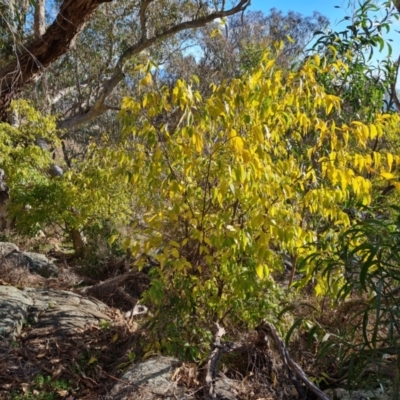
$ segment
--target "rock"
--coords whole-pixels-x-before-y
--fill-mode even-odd
[[[62,168],[59,166],[55,164],[53,164],[50,166],[49,173],[52,177],[59,177],[63,176],[64,173]]]
[[[19,249],[15,244],[7,242],[0,242],[0,256],[5,257],[11,253],[14,252],[19,252]]]
[[[238,398],[233,388],[235,387],[235,381],[230,379],[226,377],[221,377],[216,380],[215,389],[216,393],[220,396],[223,396],[224,399],[229,400],[237,400]]]
[[[176,370],[182,365],[182,362],[172,357],[157,356],[136,364],[126,371],[120,379],[124,382],[129,382],[129,386],[125,383],[117,383],[110,393],[110,398],[117,400],[128,400],[132,399],[151,400],[158,398],[159,395],[161,399],[170,400],[194,400],[196,395],[185,393],[185,388],[181,386],[177,386],[177,382],[173,381],[171,378]],[[216,391],[219,396],[227,400],[237,400],[238,398],[234,389],[236,382],[225,377],[219,377],[216,383]]]
[[[23,325],[28,318],[28,308],[33,305],[33,300],[24,292],[16,288],[9,286],[0,286],[0,336],[14,340],[20,333]]]
[[[152,400],[159,396],[166,400],[189,400],[190,397],[185,396],[183,388],[177,386],[176,382],[172,382],[170,378],[175,369],[181,365],[180,361],[171,357],[157,356],[138,363],[125,372],[120,379],[125,382],[129,382],[129,385],[125,384],[117,384],[112,390],[110,394],[114,400],[126,400],[131,399]]]
[[[27,322],[32,325],[33,330],[48,329],[52,330],[54,335],[74,333],[78,330],[82,330],[92,325],[98,325],[101,320],[110,321],[106,313],[109,309],[106,305],[97,300],[85,298],[75,293],[66,291],[58,291],[29,288],[22,290],[9,286],[0,286],[0,335],[9,339],[13,340],[20,334],[23,324]]]
[[[336,388],[334,389],[328,389],[323,392],[333,399],[338,400],[388,400],[392,399],[392,395],[391,395],[390,391],[383,391],[381,387],[373,390],[357,390],[349,391],[345,389],[341,388]]]
[[[0,242],[0,258],[2,255],[2,262],[9,262],[13,263],[17,267],[29,268],[33,272],[46,278],[57,276],[59,271],[56,265],[50,260],[45,256],[41,254],[30,252],[20,252],[18,248],[15,244],[6,242]]]
[[[30,252],[22,252],[23,257],[27,260],[30,270],[46,278],[52,277],[53,276],[57,276],[59,271],[56,265],[45,256],[41,254]]]

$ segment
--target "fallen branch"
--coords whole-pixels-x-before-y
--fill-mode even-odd
[[[215,323],[213,332],[214,336],[214,340],[212,344],[212,350],[207,362],[204,392],[204,399],[207,400],[217,399],[217,394],[215,388],[215,383],[217,375],[218,368],[218,364],[223,353],[228,353],[234,351],[242,351],[246,346],[242,344],[238,343],[230,342],[221,343],[221,339],[226,333],[224,328],[217,323]]]
[[[290,378],[294,384],[300,396],[303,395],[301,387],[296,379],[300,380],[304,385],[316,395],[318,399],[325,400],[331,400],[329,396],[322,392],[314,383],[309,380],[302,369],[297,363],[292,360],[286,347],[284,343],[277,332],[274,326],[270,323],[263,321],[256,329],[260,337],[264,336],[271,338],[275,343],[278,349],[281,356],[283,362],[287,369],[289,373]]]
[[[207,372],[205,380],[206,387],[205,390],[205,400],[212,399],[216,399],[215,385],[215,381],[217,373],[217,369],[219,361],[223,352],[223,347],[221,344],[221,340],[222,336],[226,333],[225,329],[216,322],[215,327],[214,337],[214,341],[212,345],[213,348],[209,357],[207,364]]]

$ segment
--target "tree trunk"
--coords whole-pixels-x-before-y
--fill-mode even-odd
[[[112,0],[64,0],[56,19],[43,35],[37,38],[31,43],[24,46],[17,58],[0,70],[0,119],[4,121],[7,119],[7,110],[13,97],[27,84],[31,82],[47,67],[68,51],[74,40],[81,31],[96,9],[103,3],[114,1]],[[39,0],[38,6],[44,2]]]
[[[79,230],[75,229],[71,229],[69,232],[70,237],[72,241],[74,250],[76,256],[80,257],[84,255],[85,251],[85,243]]]
[[[36,39],[40,38],[45,32],[45,0],[37,0],[37,3],[35,4],[34,23],[34,34]]]
[[[13,221],[9,217],[7,208],[10,197],[9,194],[9,190],[5,182],[5,177],[4,170],[0,168],[0,232],[3,232],[12,228],[13,228]]]

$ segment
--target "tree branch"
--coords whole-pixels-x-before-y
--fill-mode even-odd
[[[396,107],[398,112],[400,112],[400,101],[397,95],[396,88],[397,81],[400,65],[400,55],[399,57],[396,64],[396,71],[395,76],[393,82],[390,87],[391,91],[391,101],[393,101]]]
[[[22,88],[32,81],[43,72],[43,70],[67,52],[73,42],[93,13],[102,3],[111,2],[114,0],[64,0],[56,19],[43,35],[33,40],[33,42],[22,47],[16,55],[15,59],[0,70],[0,120],[6,120],[7,116],[7,110],[11,101]]]
[[[147,33],[146,24],[145,12],[148,6],[153,0],[142,0],[140,12],[141,28],[141,37],[139,41],[124,52],[120,57],[116,64],[113,75],[104,85],[93,105],[85,113],[77,114],[59,122],[58,129],[70,129],[80,125],[91,121],[105,112],[109,109],[105,104],[106,100],[117,86],[124,78],[123,68],[127,60],[133,56],[142,52],[158,41],[165,39],[183,31],[203,27],[216,19],[226,17],[245,10],[250,3],[250,0],[240,0],[236,6],[228,10],[223,10],[217,11],[203,17],[177,24],[166,30],[149,38],[146,37]]]
[[[300,395],[301,396],[302,389],[299,384],[298,380],[302,382],[318,399],[323,400],[331,400],[329,396],[328,396],[317,387],[312,381],[308,379],[301,367],[291,358],[287,349],[284,343],[277,332],[274,326],[270,323],[263,321],[256,329],[260,337],[266,336],[272,339],[275,343],[279,351],[281,358],[289,373],[291,379]]]

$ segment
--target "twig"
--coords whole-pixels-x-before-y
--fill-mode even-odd
[[[232,342],[228,342],[221,343],[221,339],[226,333],[225,329],[219,325],[220,324],[215,322],[213,332],[214,336],[214,340],[212,344],[212,350],[207,362],[206,369],[207,373],[206,373],[204,389],[204,400],[212,400],[217,398],[217,394],[215,390],[215,383],[217,375],[217,368],[222,354],[231,352],[236,351],[241,351],[247,346],[241,343]]]
[[[225,329],[217,323],[214,326],[214,341],[212,346],[213,348],[209,357],[207,364],[207,372],[205,380],[205,400],[212,399],[216,399],[215,385],[215,381],[217,373],[217,367],[222,354],[221,341],[222,336],[226,333]]]
[[[126,385],[134,385],[134,384],[128,381],[122,380],[114,376],[109,374],[106,372],[100,367],[99,368],[101,371],[101,373],[105,374],[105,375],[114,380],[125,384]],[[138,386],[138,387],[140,386],[136,385],[134,386]]]

